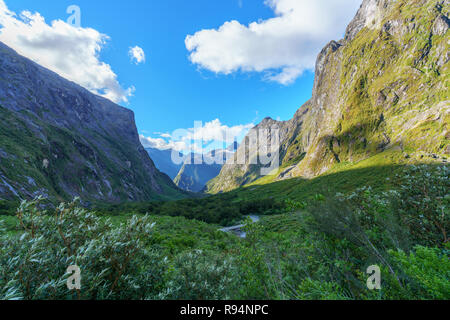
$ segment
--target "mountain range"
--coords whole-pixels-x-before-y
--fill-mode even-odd
[[[40,195],[55,200],[64,200],[79,196],[88,201],[121,202],[180,198],[186,196],[185,190],[198,192],[221,193],[252,184],[264,184],[297,177],[309,179],[351,167],[363,161],[373,166],[396,163],[430,161],[446,162],[450,153],[449,114],[449,98],[448,1],[422,1],[364,0],[357,14],[347,29],[343,39],[329,42],[317,57],[312,98],[299,108],[291,120],[280,122],[267,117],[252,130],[235,152],[217,150],[203,156],[193,154],[187,155],[183,164],[174,164],[169,161],[171,150],[144,149],[139,140],[133,112],[94,94],[21,56],[0,42],[0,199],[31,198]],[[256,161],[264,155],[257,142],[279,132],[279,143],[273,162],[266,164]],[[208,160],[221,152],[228,156],[225,166]],[[275,168],[268,175],[261,172],[265,167]],[[247,159],[243,164],[238,159]]]
[[[132,112],[90,92],[27,59],[0,42],[0,300],[199,300],[199,306],[210,301],[244,301],[359,300],[450,300],[450,181],[447,160],[450,154],[449,25],[450,0],[364,0],[356,16],[349,25],[342,40],[329,42],[317,57],[312,97],[287,122],[266,118],[249,131],[242,143],[201,154],[144,148],[139,138]],[[282,18],[297,24],[286,8],[319,8],[298,0],[270,0],[277,17],[240,29],[258,33],[269,24],[278,37],[290,33],[272,22]],[[174,320],[186,314],[205,316],[204,307],[181,308],[164,303],[161,311]],[[216,42],[219,33],[241,27],[235,20],[207,36]],[[198,145],[199,135],[194,127],[183,140]],[[241,308],[236,313],[266,313],[263,308]],[[53,38],[43,31],[46,38],[67,46],[66,38]],[[273,318],[283,318],[281,311],[269,308]],[[34,25],[30,12],[22,12],[23,19]],[[269,47],[290,56],[284,46]],[[216,125],[205,136],[218,137]],[[310,21],[320,30],[327,21]],[[257,40],[267,41],[264,31]],[[177,122],[171,113],[166,120]],[[182,14],[174,17],[184,23]],[[243,49],[229,44],[229,49]]]
[[[450,150],[449,117],[450,103],[449,92],[448,7],[448,1],[420,1],[364,0],[356,16],[348,27],[342,40],[332,41],[325,46],[317,58],[312,98],[302,106],[290,121],[276,121],[267,117],[253,130],[279,130],[279,162],[270,164],[278,169],[265,176],[260,173],[264,165],[251,163],[235,163],[240,158],[254,159],[261,156],[257,144],[258,139],[247,136],[232,160],[223,167],[220,174],[208,184],[208,193],[226,192],[248,184],[263,184],[295,177],[310,178],[352,166],[363,160],[367,162],[376,155],[383,154],[384,163],[419,162],[428,159],[446,163]],[[381,165],[374,161],[371,165]]]
[[[194,192],[203,192],[208,182],[217,176],[220,172],[224,163],[226,163],[228,159],[232,158],[237,148],[237,143],[225,149],[214,150],[204,155],[198,154],[192,154],[188,156],[174,181],[177,186],[184,190]]]
[[[177,188],[168,176],[158,171],[140,142],[135,123],[133,112],[94,94],[23,57],[0,42],[0,199],[32,198],[40,195],[55,201],[67,200],[79,196],[85,201],[119,202],[126,201],[144,201],[185,196],[183,192]]]
[[[184,190],[194,192],[201,192],[205,189],[207,182],[216,177],[220,172],[223,165],[228,159],[232,158],[239,145],[236,141],[225,149],[219,149],[211,151],[205,154],[190,153],[189,155],[184,155],[176,151],[177,158],[184,159],[180,164],[172,160],[172,153],[175,152],[171,149],[162,150],[154,148],[147,148],[146,150],[154,161],[157,168],[168,175],[178,187]]]

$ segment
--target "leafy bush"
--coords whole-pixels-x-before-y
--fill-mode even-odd
[[[163,216],[181,216],[187,218],[214,224],[227,225],[231,225],[242,218],[240,211],[239,203],[234,203],[229,195],[220,195],[213,198],[193,199],[189,199],[167,202],[130,203],[97,207],[95,211],[102,215],[109,216],[117,216],[124,213],[137,214],[149,214]]]
[[[307,203],[306,202],[302,202],[296,201],[289,199],[288,198],[285,202],[286,210],[289,212],[295,212],[299,210],[303,210],[307,207]]]
[[[75,203],[63,204],[49,213],[42,212],[39,201],[22,203],[18,211],[19,228],[11,228],[14,217],[3,217],[9,234],[0,229],[0,298],[47,299],[320,299],[449,299],[449,243],[447,238],[449,189],[448,168],[432,166],[412,166],[401,175],[390,178],[395,190],[383,191],[366,187],[332,197],[319,195],[308,205],[295,199],[278,202],[271,199],[266,201],[246,200],[239,202],[228,194],[212,198],[192,199],[174,202],[120,205],[98,215],[76,207]],[[258,213],[253,210],[283,213],[263,217],[259,223],[245,222],[246,239],[241,239],[219,231],[216,223],[229,224],[241,220],[244,213]],[[68,265],[80,265],[82,272],[82,288],[77,292],[68,291],[66,287]],[[366,285],[367,267],[374,264],[380,266],[382,273],[382,290],[369,290]],[[195,220],[203,220],[214,224],[209,224]],[[155,219],[159,225],[153,227]]]
[[[241,276],[240,297],[246,299],[269,299],[275,295],[273,288],[273,284],[271,276],[269,272],[269,265],[266,260],[268,247],[266,245],[264,231],[262,225],[255,223],[254,225],[247,219],[247,224],[244,230],[246,233],[246,239],[239,244],[238,249],[238,263]]]
[[[250,200],[239,202],[241,214],[245,215],[252,214],[269,214],[280,213],[285,208],[284,204],[274,200],[275,199],[260,199],[256,200]]]
[[[442,298],[445,291],[449,272],[448,257],[444,251],[439,255],[435,249],[416,246],[418,244],[442,247],[448,245],[447,231],[449,226],[448,204],[450,187],[447,166],[411,166],[395,178],[397,186],[396,190],[376,193],[369,187],[360,188],[347,195],[340,194],[316,205],[311,211],[313,219],[308,225],[308,235],[317,234],[317,248],[321,248],[323,256],[315,258],[331,266],[338,261],[339,269],[328,268],[329,280],[339,279],[338,284],[355,297],[368,297],[368,292],[361,284],[361,277],[358,272],[373,264],[379,264],[384,270],[385,284],[383,290],[377,295],[370,294],[370,298],[398,299],[425,298]],[[346,274],[345,269],[351,272]],[[447,259],[445,264],[442,259]],[[409,257],[405,252],[409,252]]]
[[[0,216],[3,215],[11,216],[14,215],[15,212],[17,207],[18,207],[18,202],[12,201],[0,200]]]
[[[200,300],[230,299],[239,282],[239,271],[231,258],[215,253],[198,250],[196,251],[184,253],[178,256],[169,268],[167,287],[166,291],[160,294],[160,299],[169,299],[173,300],[177,299]]]
[[[307,278],[301,282],[296,291],[295,299],[302,300],[346,300],[350,298],[344,295],[344,291],[340,288],[338,284],[334,282],[324,282]]]
[[[450,193],[449,195],[450,186],[449,171],[447,166],[437,166],[421,165],[419,166],[412,166],[400,176],[399,192],[399,196],[394,203],[394,209],[401,217],[402,221],[408,228],[414,239],[419,243],[426,246],[441,246],[445,243],[449,242],[450,216]]]
[[[221,194],[211,197],[207,197],[200,199],[188,199],[166,202],[128,203],[116,205],[105,205],[95,208],[95,211],[104,216],[118,216],[124,213],[135,214],[149,214],[163,216],[179,216],[208,223],[226,226],[237,224],[241,220],[243,215],[255,214],[264,215],[283,213],[286,209],[286,203],[272,199],[242,200],[236,199],[234,195],[226,194]]]
[[[442,299],[446,300],[450,299],[450,260],[448,254],[448,250],[442,250],[435,248],[430,248],[418,246],[408,254],[400,250],[395,251],[391,249],[390,254],[392,256],[396,269],[401,270],[401,281],[403,286],[399,287],[394,285],[389,287],[396,288],[389,293],[396,299]]]
[[[104,221],[83,209],[77,208],[75,202],[68,204],[62,204],[57,208],[55,216],[48,216],[39,210],[39,199],[32,202],[22,202],[18,210],[18,216],[22,232],[13,237],[5,237],[1,238],[0,261],[0,298],[5,299],[139,299],[154,298],[159,292],[164,272],[164,259],[156,252],[143,247],[143,238],[152,232],[153,225],[147,216],[131,218],[127,223],[115,227],[108,221]],[[69,276],[66,271],[70,265],[77,265],[81,268],[82,288],[71,293],[66,286],[66,281]]]

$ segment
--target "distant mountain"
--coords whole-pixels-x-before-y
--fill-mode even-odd
[[[196,164],[192,165],[184,164],[177,176],[174,180],[175,184],[180,188],[187,191],[196,192],[202,192],[205,187],[207,182],[216,177],[220,172],[222,165],[212,164],[214,165],[202,164]]]
[[[205,155],[193,154],[187,156],[185,162],[174,180],[175,184],[180,188],[187,191],[196,192],[202,192],[205,188],[207,182],[216,177],[220,172],[223,165],[228,159],[232,158],[235,151],[238,147],[237,141],[225,149],[213,150]]]
[[[146,148],[147,152],[156,165],[157,169],[166,174],[173,180],[178,174],[184,163],[176,164],[172,161],[172,155],[173,149],[162,150],[154,148]],[[181,157],[183,156],[180,152],[179,155]]]
[[[158,171],[149,156],[140,143],[133,112],[96,95],[19,55],[4,44],[0,43],[0,199],[32,198],[41,195],[57,201],[71,199],[77,195],[86,201],[119,202],[126,201],[142,201],[183,196],[183,192],[175,186],[168,176]]]
[[[450,154],[450,137],[449,130],[450,116],[449,65],[450,57],[448,46],[450,21],[448,1],[384,0],[364,0],[357,14],[346,30],[344,40],[330,42],[319,54],[316,62],[315,79],[311,100],[305,103],[289,121],[276,121],[269,118],[264,119],[255,129],[260,132],[277,129],[280,133],[279,158],[278,169],[262,179],[261,171],[262,165],[249,162],[244,164],[231,161],[222,168],[220,175],[208,183],[208,192],[214,193],[230,191],[241,186],[253,183],[266,183],[295,177],[312,178],[334,170],[349,169],[363,161],[369,163],[371,158],[384,159],[382,163],[371,161],[372,166],[430,161],[445,162]],[[257,139],[253,139],[248,135],[235,154],[235,159],[245,158],[254,159],[260,156],[255,146]]]
[[[185,155],[178,153],[179,158],[185,158],[181,164],[176,164],[172,159],[172,149],[162,150],[154,148],[146,148],[146,150],[154,162],[158,170],[168,175],[178,187],[186,191],[195,192],[201,192],[205,187],[207,182],[216,177],[219,173],[224,163],[229,159],[233,157],[234,152],[239,148],[239,143],[235,142],[225,149],[214,150],[204,155],[192,153],[189,155]]]

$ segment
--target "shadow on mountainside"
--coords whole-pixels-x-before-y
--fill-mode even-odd
[[[326,196],[332,196],[338,193],[348,193],[365,186],[370,186],[376,191],[382,191],[394,188],[401,179],[401,173],[406,169],[412,165],[428,164],[433,167],[445,165],[445,163],[441,164],[431,164],[424,162],[416,162],[411,164],[383,165],[377,165],[360,168],[350,168],[337,172],[325,174],[312,179],[295,178],[264,185],[254,185],[237,189],[231,192],[236,198],[244,201],[260,199],[266,199],[283,200],[290,199],[298,201],[306,201],[314,199],[319,194]]]

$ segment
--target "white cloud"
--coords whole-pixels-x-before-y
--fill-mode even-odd
[[[94,93],[101,95],[115,102],[128,102],[128,98],[134,93],[134,87],[124,89],[119,83],[116,75],[109,65],[100,60],[99,54],[109,37],[91,28],[77,28],[59,19],[47,24],[43,16],[38,13],[32,13],[28,11],[24,11],[19,15],[9,10],[4,1],[0,0],[0,40],[15,50],[20,54],[29,58],[37,63],[82,86]]]
[[[216,119],[202,125],[200,124],[194,128],[189,128],[185,137],[184,135],[184,140],[202,140],[205,142],[210,142],[214,141],[221,142],[231,143],[235,141],[235,139],[241,136],[254,126],[254,124],[237,125],[230,127],[221,123],[220,119]]]
[[[159,138],[153,138],[145,136],[141,134],[140,139],[144,147],[150,147],[163,150],[172,149],[179,151],[201,153],[207,153],[213,149],[224,148],[235,141],[241,141],[250,129],[254,127],[254,123],[232,126],[223,125],[219,119],[214,120],[203,124],[198,123],[192,128],[175,130],[172,134],[159,134]]]
[[[133,62],[137,65],[141,63],[145,63],[146,59],[145,54],[143,49],[138,46],[134,46],[136,47],[130,47],[129,51],[129,55],[132,61]]]
[[[271,7],[275,14],[274,18],[252,23],[247,26],[235,20],[226,22],[217,29],[206,29],[187,36],[185,40],[185,45],[190,54],[190,61],[215,73],[228,74],[239,71],[246,72],[265,72],[265,79],[286,85],[291,83],[307,69],[313,70],[316,57],[325,44],[331,40],[342,38],[346,26],[354,15],[362,0],[265,0],[265,4]]]
[[[141,144],[146,148],[154,148],[162,150],[173,149],[178,151],[185,150],[189,149],[189,146],[183,141],[179,141],[175,142],[171,141],[167,141],[161,138],[153,138],[145,136],[141,133],[140,138]]]

